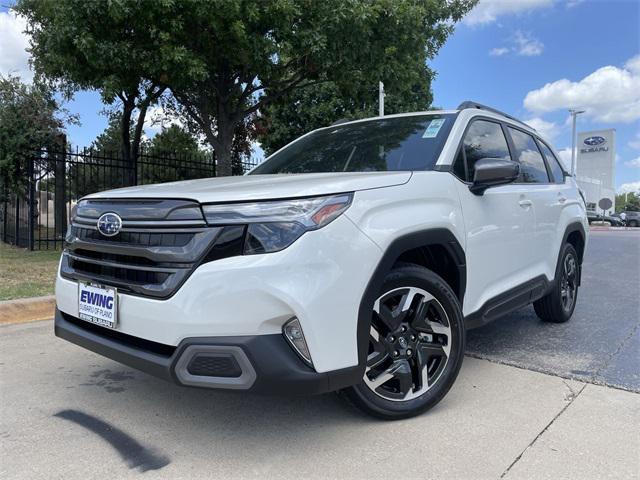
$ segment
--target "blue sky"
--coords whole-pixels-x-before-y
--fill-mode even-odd
[[[481,0],[478,6],[457,26],[456,30],[430,65],[438,72],[433,86],[435,106],[454,109],[462,100],[473,100],[490,105],[528,121],[552,142],[566,159],[570,154],[571,138],[567,107],[581,107],[588,111],[579,118],[578,129],[582,131],[615,127],[617,138],[616,186],[624,190],[640,190],[640,0]],[[27,41],[22,32],[23,24],[4,9],[0,17],[0,73],[16,72],[29,79],[28,56],[24,50]],[[80,115],[81,127],[70,126],[68,131],[71,142],[81,146],[87,145],[106,127],[106,118],[98,113],[104,108],[95,92],[81,92],[67,106],[71,111]],[[154,130],[148,129],[147,133],[153,136]]]
[[[431,64],[438,73],[434,86],[434,105],[455,109],[461,100],[470,99],[493,106],[527,121],[548,137],[565,158],[570,156],[571,134],[567,108],[572,106],[585,107],[588,112],[578,117],[578,131],[615,128],[617,139],[616,185],[634,184],[634,190],[640,189],[640,74],[640,4],[637,0],[615,1],[584,1],[580,2],[523,0],[519,2],[483,2],[462,22]],[[569,82],[556,83],[564,79]]]

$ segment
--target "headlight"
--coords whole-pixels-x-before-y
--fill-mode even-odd
[[[352,193],[328,196],[298,199],[229,204],[203,205],[203,211],[208,225],[234,225],[243,224],[247,225],[247,230],[244,250],[245,254],[269,253],[281,250],[289,246],[303,234],[308,231],[321,228],[328,224],[343,213],[350,205],[353,197]]]

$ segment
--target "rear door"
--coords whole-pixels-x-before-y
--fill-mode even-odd
[[[558,236],[558,226],[563,205],[567,200],[563,184],[556,184],[535,138],[531,134],[513,126],[507,126],[508,137],[512,144],[512,152],[515,161],[520,162],[520,175],[516,182],[527,186],[527,195],[533,205],[533,220],[535,224],[533,242],[530,242],[528,253],[529,259],[529,268],[533,277],[544,275],[550,280],[554,277],[558,251],[558,246],[556,240]]]
[[[546,162],[551,182],[549,200],[552,219],[555,223],[555,228],[546,236],[550,238],[550,246],[547,252],[546,258],[547,266],[547,274],[550,279],[555,276],[555,271],[560,245],[564,237],[564,232],[560,227],[565,223],[562,221],[563,211],[581,199],[575,197],[575,193],[558,159],[550,148],[541,140],[537,138],[538,145]],[[546,239],[542,236],[543,241]]]
[[[468,125],[453,166],[453,172],[462,181],[457,183],[465,223],[466,237],[467,287],[462,312],[467,315],[479,309],[489,300],[531,279],[530,264],[530,250],[534,242],[534,223],[533,204],[528,194],[529,185],[511,184],[489,188],[480,196],[471,193],[468,187],[473,179],[475,162],[482,158],[511,159],[506,136],[499,121],[475,117]]]

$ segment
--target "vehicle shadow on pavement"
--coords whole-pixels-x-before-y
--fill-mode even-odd
[[[53,416],[64,419],[83,427],[99,436],[113,447],[125,462],[130,469],[136,468],[141,472],[161,469],[170,463],[169,459],[166,455],[157,453],[152,449],[146,447],[123,431],[94,416],[75,410],[62,410]]]

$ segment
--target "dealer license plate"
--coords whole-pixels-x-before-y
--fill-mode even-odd
[[[104,327],[111,328],[115,328],[117,321],[117,292],[115,288],[79,282],[78,289],[78,306],[79,318]]]

